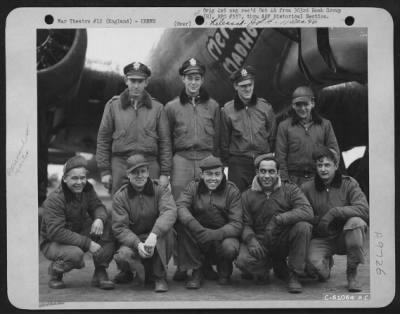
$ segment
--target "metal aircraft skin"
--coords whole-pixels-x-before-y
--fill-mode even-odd
[[[221,107],[235,95],[229,75],[243,65],[252,65],[256,70],[255,94],[269,100],[281,120],[290,106],[290,95],[296,86],[309,85],[317,92],[317,110],[332,123],[342,152],[357,146],[367,146],[365,156],[353,163],[347,171],[359,181],[368,196],[368,141],[367,28],[233,28],[164,29],[157,45],[149,53],[148,60],[142,60],[151,67],[152,73],[147,89],[152,96],[164,104],[179,95],[184,85],[177,71],[183,61],[193,57],[205,64],[207,68],[204,85],[211,96],[218,101]],[[98,129],[106,102],[112,97],[121,93],[125,86],[122,71],[109,66],[113,60],[91,60],[87,58],[87,47],[91,40],[86,29],[42,29],[37,31],[37,67],[39,204],[46,197],[47,165],[51,163],[61,164],[77,152],[95,153]],[[91,163],[94,176],[98,176],[94,157]]]

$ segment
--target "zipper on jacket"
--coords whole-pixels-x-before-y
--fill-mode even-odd
[[[250,147],[249,147],[251,151],[253,148],[253,142],[252,129],[252,125],[250,115],[249,108],[246,104],[246,107],[245,107],[247,115],[249,128],[250,140]]]
[[[197,109],[195,99],[195,97],[192,97],[192,102],[194,113],[194,143],[192,144],[195,144],[197,140]]]

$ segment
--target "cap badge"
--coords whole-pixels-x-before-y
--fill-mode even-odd
[[[196,60],[193,58],[191,58],[190,61],[189,60],[191,66],[196,66],[197,64]]]
[[[133,66],[135,70],[139,70],[140,66],[140,63],[139,62],[135,62],[134,64],[133,62]]]
[[[241,72],[241,76],[244,77],[248,75],[248,73],[246,69],[242,69]]]

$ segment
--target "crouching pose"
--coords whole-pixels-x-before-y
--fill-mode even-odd
[[[309,255],[310,271],[316,275],[322,282],[330,278],[330,271],[333,264],[332,255],[337,254],[347,254],[347,269],[348,291],[353,292],[361,292],[361,287],[356,278],[358,265],[364,262],[364,243],[366,235],[369,215],[369,209],[366,197],[355,180],[348,176],[341,175],[338,169],[338,157],[335,151],[322,147],[314,152],[313,157],[316,163],[317,175],[314,180],[306,183],[302,187],[312,206],[316,217],[313,238],[310,245]]]
[[[256,173],[251,188],[242,193],[242,200],[244,216],[244,227],[242,235],[243,242],[240,247],[240,251],[236,264],[242,272],[242,278],[247,279],[256,278],[263,281],[268,280],[270,270],[273,266],[275,276],[281,279],[288,280],[288,290],[292,293],[298,293],[302,291],[302,286],[298,279],[298,275],[304,274],[307,251],[312,231],[312,226],[309,222],[313,220],[312,208],[304,195],[295,184],[281,181],[279,174],[279,165],[272,154],[264,154],[255,159]]]
[[[114,260],[121,271],[115,278],[115,283],[126,283],[132,280],[134,272],[141,283],[154,283],[154,292],[164,292],[168,290],[166,278],[166,269],[173,252],[175,233],[172,227],[176,220],[177,212],[175,203],[169,189],[160,186],[149,178],[149,162],[141,155],[137,154],[128,158],[127,162],[128,166],[127,175],[130,183],[123,186],[116,193],[113,200],[112,215],[112,228],[115,236],[121,246],[114,256]]]
[[[88,251],[92,252],[95,269],[91,284],[102,289],[114,289],[114,283],[108,279],[106,270],[113,256],[115,248],[111,230],[111,221],[104,206],[99,199],[93,187],[87,180],[87,162],[82,156],[74,156],[65,163],[61,185],[49,195],[43,205],[44,210],[40,236],[40,248],[46,258],[52,261],[49,267],[50,280],[48,284],[50,288],[57,289],[64,288],[63,274],[73,269],[80,269],[84,267],[84,254]]]
[[[202,283],[203,276],[208,277],[213,273],[212,265],[216,264],[218,275],[218,283],[222,285],[229,284],[233,268],[232,263],[239,251],[239,239],[242,229],[242,211],[239,190],[234,184],[226,180],[223,170],[223,165],[219,159],[211,155],[200,162],[200,182],[192,181],[182,193],[177,203],[179,223],[177,227],[178,235],[178,266],[181,271],[193,270],[185,286],[189,289],[199,289]]]

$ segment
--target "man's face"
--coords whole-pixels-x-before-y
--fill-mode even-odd
[[[332,160],[326,157],[323,157],[316,161],[317,175],[321,178],[323,182],[328,183],[330,183],[333,179],[335,175],[335,173],[338,168]]]
[[[182,79],[185,86],[185,90],[187,94],[187,95],[191,96],[192,95],[197,95],[199,92],[200,88],[202,85],[204,81],[204,79],[202,75],[198,74],[190,74],[183,76],[183,78]]]
[[[253,94],[254,88],[254,80],[252,79],[248,79],[234,84],[234,87],[238,94],[241,99],[247,102],[250,101]]]
[[[129,91],[130,96],[135,97],[139,97],[143,94],[144,90],[148,83],[148,79],[140,78],[125,78],[125,81]]]
[[[201,179],[203,180],[209,190],[212,191],[216,190],[222,181],[223,179],[223,171],[222,167],[218,167],[218,168],[203,170],[200,174]]]
[[[277,169],[275,161],[271,160],[262,160],[256,172],[257,172],[259,180],[259,181],[264,189],[269,190],[270,190],[275,186],[279,179],[279,172]]]
[[[69,171],[68,172],[64,177],[63,180],[64,182],[67,186],[73,193],[78,194],[82,192],[87,182],[87,171],[84,167],[80,167],[78,168],[74,168]]]
[[[131,172],[128,175],[129,180],[133,188],[139,191],[143,189],[146,183],[149,176],[149,171],[148,166],[143,166],[135,169]]]
[[[311,111],[313,107],[314,109],[315,103],[314,105],[314,100],[310,99],[309,101],[299,102],[292,104],[292,108],[293,108],[300,119],[305,120],[310,120],[311,118]]]

